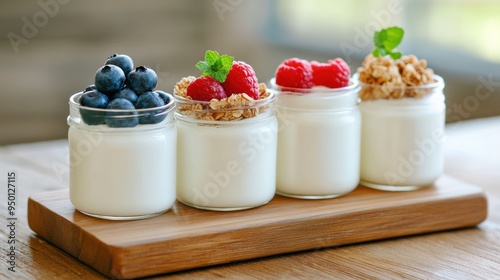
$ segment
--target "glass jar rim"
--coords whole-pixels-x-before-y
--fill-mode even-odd
[[[344,87],[336,88],[330,88],[323,86],[318,86],[311,88],[298,88],[282,86],[276,84],[276,78],[274,77],[269,81],[270,88],[276,91],[281,91],[279,92],[294,95],[302,95],[316,93],[327,93],[330,95],[339,95],[352,90],[356,89],[359,85],[359,80],[349,79],[349,85]]]
[[[85,93],[83,91],[74,94],[70,97],[69,102],[70,106],[79,109],[90,111],[100,112],[105,113],[105,112],[110,113],[139,113],[135,116],[141,116],[142,114],[156,112],[160,111],[169,113],[168,112],[172,110],[175,106],[174,99],[170,93],[166,93],[169,97],[169,101],[166,105],[151,108],[137,109],[108,109],[96,108],[80,105],[79,100],[81,96]]]
[[[438,75],[434,74],[433,77],[435,81],[435,82],[428,84],[414,86],[398,85],[400,86],[395,85],[391,85],[392,90],[415,90],[428,89],[428,90],[444,88],[444,81],[442,77]],[[379,85],[366,83],[359,81],[359,73],[355,73],[352,77],[353,80],[357,80],[360,86],[360,87],[367,88],[380,88],[384,86],[385,85]]]
[[[173,93],[173,97],[176,103],[176,104],[189,105],[200,105],[204,108],[209,108],[211,103],[212,105],[214,101],[203,101],[195,100],[178,95],[174,94]],[[275,97],[275,95],[272,91],[268,91],[270,95],[262,99],[252,100],[248,100],[249,103],[251,103],[250,105],[237,108],[230,108],[230,110],[236,110],[245,109],[263,106],[274,101]],[[207,111],[210,110],[217,111],[222,110],[224,109],[207,109]]]

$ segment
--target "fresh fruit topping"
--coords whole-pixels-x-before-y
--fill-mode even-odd
[[[197,68],[202,71],[202,77],[209,76],[222,83],[225,81],[228,74],[232,67],[234,58],[232,56],[224,55],[219,55],[218,51],[207,50],[205,54],[205,61],[199,61],[196,65]]]
[[[126,78],[124,72],[118,66],[112,65],[105,65],[98,69],[95,75],[95,85],[98,91],[107,94],[111,94],[119,90],[123,87]]]
[[[108,97],[104,94],[96,90],[91,90],[82,94],[79,101],[80,105],[87,107],[93,108],[104,109],[108,106],[109,102]],[[80,114],[84,122],[89,125],[95,125],[104,124],[104,116],[103,112],[96,111],[83,108],[80,109]]]
[[[209,76],[205,76],[197,78],[192,82],[191,82],[187,88],[187,96],[191,97],[191,99],[201,101],[209,101],[213,99],[218,99],[218,100],[228,97],[223,87],[220,82]]]
[[[105,65],[98,69],[95,76],[94,84],[88,86],[84,89],[79,101],[80,105],[80,114],[84,123],[91,125],[107,124],[111,127],[132,127],[138,124],[152,124],[157,123],[166,118],[166,113],[163,109],[142,110],[140,116],[138,112],[120,112],[117,110],[130,110],[160,107],[171,102],[171,97],[167,93],[157,90],[153,92],[158,82],[158,78],[154,70],[150,69],[145,66],[140,66],[133,69],[133,61],[129,56],[122,54],[115,54],[107,58]],[[95,110],[90,108],[109,109],[114,111],[110,112]]]
[[[107,111],[106,117],[105,121],[109,127],[134,127],[139,123],[139,119],[134,115],[137,115],[137,112],[111,112]],[[135,108],[133,104],[129,100],[122,98],[117,98],[108,103],[107,109],[116,110],[134,110]]]
[[[259,87],[257,78],[255,73],[252,67],[246,63],[242,61],[233,61],[232,67],[227,76],[225,80],[222,84],[227,96],[234,94],[245,93],[249,96],[255,100],[259,99]]]
[[[337,58],[333,60],[329,60],[327,63],[321,63],[316,61],[312,61],[311,64],[313,75],[313,82],[315,86],[323,86],[331,88],[335,88],[344,87],[349,84],[350,70],[347,64],[341,58]]]
[[[135,109],[142,109],[159,107],[165,105],[164,101],[156,93],[149,91],[144,93],[139,96],[135,105]],[[156,115],[162,112],[158,110],[154,111],[140,115],[139,120],[139,124],[152,124],[157,123],[163,120],[166,116],[164,114]]]
[[[92,90],[84,93],[80,98],[80,105],[95,108],[99,108],[101,109],[106,108],[109,102],[109,98],[104,94],[96,90]]]
[[[93,84],[89,85],[82,91],[85,92],[93,90],[96,90],[96,86]]]
[[[144,66],[140,66],[132,70],[127,77],[127,81],[126,83],[129,88],[133,90],[136,94],[140,95],[144,93],[152,90],[156,87],[158,79],[157,75],[154,70],[151,69]]]
[[[403,29],[399,27],[391,27],[389,28],[383,29],[374,33],[374,37],[373,39],[375,47],[372,52],[373,57],[385,56],[388,55],[395,60],[401,58],[402,53],[395,48],[401,43],[404,33]]]
[[[292,58],[286,60],[279,65],[276,71],[275,76],[276,80],[276,84],[280,86],[294,88],[301,88],[305,89],[313,87],[313,76],[311,64],[307,61],[302,59],[296,58]]]
[[[124,88],[119,91],[115,93],[111,96],[111,100],[113,100],[119,98],[123,98],[128,100],[133,104],[137,101],[138,97],[136,93],[132,90],[128,88]]]
[[[170,98],[168,94],[160,90],[155,90],[154,92],[163,100],[165,105],[169,103],[170,103]]]
[[[112,65],[119,66],[117,67],[121,68],[125,75],[126,77],[134,68],[132,59],[128,56],[123,54],[113,54],[112,56],[108,57],[108,58],[105,64],[107,65],[111,64]]]

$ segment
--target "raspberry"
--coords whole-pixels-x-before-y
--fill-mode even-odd
[[[330,60],[326,63],[321,63],[314,61],[311,62],[312,69],[313,73],[313,82],[315,86],[325,86],[331,88],[336,88],[348,86],[350,74],[350,70],[349,67],[345,61],[340,58],[333,59],[335,60]]]
[[[186,94],[194,100],[203,101],[209,101],[213,99],[217,99],[220,100],[227,97],[226,93],[224,89],[220,83],[216,80],[209,76],[206,76],[197,78],[192,82],[188,85]]]
[[[277,85],[286,87],[295,88],[312,88],[313,84],[312,68],[309,62],[305,60],[297,58],[293,58],[286,60],[279,65],[276,71],[275,76]]]
[[[231,69],[222,85],[228,96],[230,96],[233,94],[245,93],[249,96],[256,100],[259,99],[259,90],[258,81],[255,73],[252,67],[246,63],[242,61],[234,61]]]

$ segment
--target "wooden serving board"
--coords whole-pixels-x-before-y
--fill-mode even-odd
[[[31,196],[28,202],[28,221],[31,228],[41,237],[107,276],[114,278],[134,278],[285,253],[431,232],[473,226],[484,220],[487,214],[487,199],[480,188],[443,175],[433,187],[411,192],[389,192],[379,191],[360,186],[350,194],[339,198],[320,200],[303,200],[276,196],[269,204],[250,210],[231,212],[214,212],[195,209],[177,202],[172,209],[162,215],[149,219],[133,221],[107,221],[86,216],[75,210],[70,202],[67,189]]]

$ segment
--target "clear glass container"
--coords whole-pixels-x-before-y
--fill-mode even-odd
[[[302,89],[288,88],[276,86],[274,78],[271,82],[271,87],[275,90],[277,99],[276,106],[279,121],[277,169],[277,193],[283,196],[306,199],[321,199],[342,196],[354,190],[359,185],[361,116],[358,108],[357,83],[351,81],[347,87],[334,89],[323,87],[315,87],[311,89]]]
[[[175,95],[176,107],[176,123],[178,134],[178,148],[177,199],[185,204],[196,208],[219,211],[231,211],[251,208],[266,204],[275,196],[275,184],[277,137],[277,122],[273,106],[274,97],[272,93],[268,98],[243,102],[235,108],[219,108],[210,102],[196,101]]]
[[[379,99],[363,101],[359,104],[362,115],[361,177],[361,185],[381,190],[392,191],[406,191],[415,190],[431,185],[442,174],[444,161],[443,147],[445,124],[445,97],[443,93],[444,83],[442,78],[435,75],[435,82],[431,84],[411,87],[394,87],[390,90],[399,91],[405,91],[406,96],[411,95],[423,95],[419,97],[407,97],[396,99]],[[386,90],[376,85],[360,83],[360,91]]]
[[[174,102],[171,96],[169,103],[164,106],[152,109],[116,110],[97,109],[78,105],[82,92],[71,96],[69,101],[70,111],[68,118],[69,129],[68,133],[70,164],[70,200],[77,210],[87,215],[103,219],[118,220],[127,220],[147,218],[166,212],[175,203],[176,193],[176,131],[173,114]],[[161,122],[153,124],[138,124],[133,127],[110,127],[106,124],[88,125],[85,120],[95,120],[99,118],[109,121],[131,121],[137,124],[137,119],[142,117],[149,118],[157,118]]]

